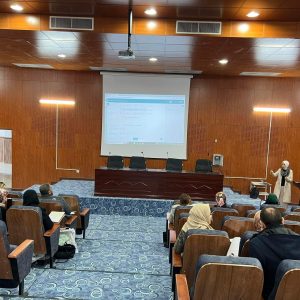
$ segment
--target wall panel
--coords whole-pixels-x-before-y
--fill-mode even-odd
[[[13,188],[23,188],[36,183],[57,181],[62,177],[94,178],[94,168],[105,165],[107,159],[99,156],[100,148],[102,104],[102,81],[99,73],[85,72],[0,68],[0,101],[1,109],[0,128],[13,129]],[[206,78],[192,79],[191,85],[188,136],[188,160],[184,162],[184,169],[194,170],[195,161],[199,158],[211,158],[213,153],[224,153],[224,167],[220,169],[226,177],[265,177],[265,170],[268,134],[269,130],[269,114],[261,114],[253,113],[252,108],[256,105],[284,105],[292,107],[292,113],[287,116],[273,115],[268,174],[270,169],[277,169],[284,158],[290,160],[295,179],[300,181],[300,162],[299,158],[300,138],[300,80],[296,78],[244,78],[222,77]],[[75,99],[76,106],[59,108],[59,126],[58,163],[59,167],[80,169],[80,173],[55,169],[55,142],[56,108],[39,104],[38,100],[43,97],[52,98]],[[224,182],[246,193],[249,187],[249,179],[228,179]],[[148,168],[164,168],[165,161],[154,159],[148,161]],[[293,201],[298,202],[300,193],[293,187]],[[268,181],[274,183],[274,179],[268,177]],[[129,163],[127,158],[124,163]]]

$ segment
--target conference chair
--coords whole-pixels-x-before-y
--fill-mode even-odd
[[[228,234],[230,238],[239,237],[245,232],[248,231],[255,231],[254,223],[254,219],[252,218],[241,217],[229,216],[225,216],[223,220],[222,230],[226,231]]]
[[[183,168],[183,161],[180,159],[168,158],[166,162],[166,170],[169,171],[174,171],[181,172]]]
[[[273,207],[279,210],[283,213],[287,210],[286,209],[285,207],[281,205],[267,204],[262,204],[261,207],[261,209],[269,207]]]
[[[134,156],[130,158],[130,162],[129,167],[131,169],[139,169],[143,170],[146,169],[146,161],[144,157]]]
[[[211,160],[203,159],[198,159],[196,162],[195,168],[195,172],[212,172],[212,162]]]
[[[300,222],[300,212],[290,212],[285,214],[283,215],[285,216],[283,216],[285,220],[296,221],[296,222]]]
[[[83,239],[85,239],[86,233],[86,229],[88,228],[90,215],[90,210],[89,208],[85,208],[81,209],[80,207],[80,203],[79,198],[77,195],[65,194],[59,194],[60,197],[61,195],[64,199],[69,205],[72,211],[74,211],[77,217],[77,222],[76,233],[79,234],[82,232],[83,236]]]
[[[255,258],[207,255],[201,255],[198,260],[195,271],[196,277],[191,290],[191,298],[196,300],[227,299],[225,300],[237,299],[254,300],[261,299],[261,295],[263,286],[263,270],[259,261]],[[176,295],[175,299],[182,300],[186,300],[190,299],[188,283],[184,274],[178,274],[176,277]]]
[[[15,288],[19,286],[19,295],[22,295],[24,292],[24,279],[30,272],[32,260],[34,245],[33,240],[26,239],[21,243],[17,246],[13,246],[9,244],[7,236],[7,229],[5,223],[2,221],[0,221],[0,260],[1,264],[0,271],[0,288]]]
[[[300,234],[300,222],[292,221],[288,220],[284,220],[284,226],[290,229],[295,232],[295,233]]]
[[[274,287],[268,299],[283,300],[292,300],[299,299],[300,291],[299,279],[300,275],[300,260],[293,260],[285,259],[278,265],[275,277],[275,282]]]
[[[7,195],[7,198],[22,198],[23,196],[21,192],[15,191],[9,191]]]
[[[221,230],[223,221],[223,218],[226,216],[238,216],[238,211],[234,209],[230,208],[227,208],[215,207],[211,209],[212,221],[211,226],[216,230]]]
[[[257,209],[253,209],[255,210],[248,210],[246,213],[246,217],[249,218],[254,218],[255,215],[257,211],[260,211]]]
[[[291,211],[294,212],[300,212],[300,206],[295,206],[291,208]]]
[[[215,230],[193,229],[187,231],[187,238],[185,242],[184,249],[182,256],[175,253],[173,248],[172,261],[172,288],[174,291],[175,285],[175,275],[179,273],[179,272],[186,275],[188,287],[191,288],[194,282],[195,276],[195,269],[196,263],[200,255],[205,254],[222,255],[226,255],[230,245],[230,241],[227,233],[223,231]]]
[[[122,169],[124,166],[124,161],[122,156],[108,156],[107,163],[107,168],[112,169]]]
[[[245,217],[247,213],[248,210],[253,210],[257,208],[253,205],[245,204],[235,203],[231,205],[231,208],[236,209],[238,212],[240,217]]]
[[[258,232],[254,231],[245,231],[241,236],[241,238],[239,248],[239,256],[244,257],[248,257],[249,249],[249,240],[256,234],[258,234]]]
[[[21,206],[12,206],[7,212],[7,224],[9,235],[9,240],[11,244],[19,245],[24,239],[29,239],[34,240],[34,253],[36,256],[49,258],[50,264],[50,268],[53,268],[53,255],[57,252],[58,248],[59,236],[60,232],[60,228],[59,224],[54,224],[52,228],[45,232],[43,225],[41,209],[39,207]]]
[[[49,215],[52,211],[63,212],[63,207],[61,203],[52,201],[50,202],[45,201],[41,201],[39,205],[41,207],[45,209],[47,214]],[[76,216],[78,215],[73,215],[66,217],[66,215],[60,223],[60,227],[64,227],[76,229],[77,223],[77,222],[79,219],[80,218]]]

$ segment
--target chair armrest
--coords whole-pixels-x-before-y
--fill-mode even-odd
[[[78,218],[76,215],[72,215],[71,217],[67,218],[67,220],[65,222],[65,226],[71,228],[76,228],[76,226]]]
[[[47,231],[45,232],[44,233],[44,237],[51,237],[56,231],[56,230],[60,228],[60,224],[54,223],[53,227]]]
[[[90,213],[90,209],[89,208],[85,208],[80,212],[80,216],[83,217]]]
[[[171,244],[175,244],[176,240],[176,231],[174,230],[170,230],[170,234],[169,243]]]
[[[8,256],[9,259],[16,259],[21,255],[22,255],[23,252],[26,251],[27,248],[31,246],[32,243],[32,246],[34,242],[35,241],[31,240],[28,239],[24,241],[18,246],[17,247],[17,248],[12,251]]]
[[[181,255],[176,253],[174,248],[173,247],[172,254],[172,267],[175,268],[181,268],[182,266],[182,259]]]
[[[177,295],[176,299],[179,300],[190,300],[189,292],[186,277],[186,275],[182,274],[178,274],[175,276],[176,280],[176,295]]]

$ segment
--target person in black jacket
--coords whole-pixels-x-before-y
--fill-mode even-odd
[[[30,206],[39,207],[39,199],[37,193],[33,190],[27,190],[23,195],[23,205],[26,206]],[[40,208],[42,212],[42,216],[44,228],[45,232],[53,227],[53,223],[50,218],[47,214],[45,210],[45,209],[40,207]]]
[[[263,299],[268,300],[274,299],[275,296],[272,292],[274,285],[275,277],[277,268],[280,262],[285,259],[289,259],[300,260],[300,236],[291,230],[284,227],[281,212],[276,208],[272,207],[262,208],[260,216],[261,222],[265,225],[265,229],[264,229],[253,237],[249,242],[249,256],[257,258],[261,262],[264,272],[264,276]]]

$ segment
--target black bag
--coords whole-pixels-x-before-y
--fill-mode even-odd
[[[65,244],[62,246],[58,246],[58,250],[54,256],[55,258],[60,259],[69,259],[74,257],[76,248],[75,247],[74,245],[69,244]]]

